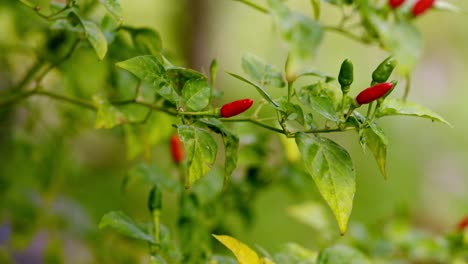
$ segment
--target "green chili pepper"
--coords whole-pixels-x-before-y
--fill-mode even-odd
[[[347,60],[344,60],[341,66],[338,78],[339,83],[340,83],[343,94],[347,94],[350,90],[350,86],[353,82],[353,66],[352,62],[349,59],[345,59]]]
[[[397,61],[391,56],[387,58],[381,63],[377,67],[372,74],[372,79],[373,84],[382,83],[387,81],[394,69],[397,63]]]
[[[155,185],[151,190],[149,195],[148,204],[148,209],[151,211],[149,212],[153,212],[157,210],[161,210],[162,206],[162,195],[161,191],[157,185]]]

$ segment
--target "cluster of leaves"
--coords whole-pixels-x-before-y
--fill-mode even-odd
[[[137,167],[128,174],[166,191],[176,193],[179,200],[178,233],[179,243],[170,236],[169,228],[159,224],[158,215],[152,215],[153,223],[140,224],[122,212],[110,212],[101,219],[100,228],[111,227],[121,234],[150,243],[153,263],[175,262],[190,263],[194,261],[216,259],[216,263],[230,263],[231,259],[212,255],[212,239],[210,234],[224,232],[223,211],[232,210],[249,219],[249,202],[261,188],[269,185],[259,179],[254,167],[248,167],[243,181],[229,183],[231,176],[238,166],[239,136],[227,123],[247,122],[296,140],[288,158],[301,156],[304,168],[314,181],[320,194],[332,210],[342,234],[346,232],[356,187],[355,169],[349,154],[341,145],[321,134],[333,132],[357,131],[362,149],[368,148],[376,159],[382,174],[386,177],[386,154],[388,142],[382,130],[375,121],[380,118],[393,115],[416,116],[447,123],[442,117],[422,106],[402,99],[388,98],[369,108],[366,116],[354,109],[355,99],[342,91],[336,81],[336,75],[308,69],[293,71],[290,66],[294,60],[301,60],[314,55],[326,31],[335,31],[367,44],[377,44],[393,55],[398,62],[399,74],[408,75],[420,55],[422,38],[404,9],[394,12],[381,1],[326,1],[344,12],[338,26],[325,26],[320,21],[321,0],[310,1],[316,14],[314,18],[292,10],[281,0],[268,0],[268,9],[240,0],[273,17],[282,39],[288,44],[289,54],[283,71],[252,54],[245,55],[241,62],[245,75],[229,74],[257,90],[261,99],[252,115],[246,118],[220,118],[219,111],[211,102],[221,94],[216,90],[217,63],[212,63],[209,76],[195,70],[174,65],[166,58],[161,39],[156,31],[148,28],[136,28],[123,24],[119,2],[115,0],[98,1],[108,10],[99,23],[88,19],[87,10],[73,1],[53,1],[50,7],[50,15],[46,15],[34,4],[27,0],[20,1],[47,22],[44,30],[47,39],[40,48],[46,52],[31,69],[17,87],[0,100],[0,107],[37,95],[70,103],[96,112],[95,127],[99,129],[122,128],[130,160],[143,155],[150,161],[148,149],[171,135],[171,125],[175,127],[184,147],[186,157],[176,181],[170,172],[154,173],[155,167]],[[44,87],[43,79],[49,72],[69,59],[77,48],[85,43],[90,47],[107,68],[109,91],[92,91],[88,94],[60,94]],[[257,254],[229,236],[214,236],[222,243],[232,250],[240,263],[284,263],[284,258],[291,258],[308,263],[342,263],[340,259],[364,260],[365,256],[351,248],[339,246],[329,247],[318,254],[294,245],[287,246],[285,253],[260,259]],[[221,173],[216,169],[218,153],[224,153]],[[274,97],[270,89],[283,88],[284,96]],[[306,85],[298,85],[298,79],[311,76]],[[222,182],[206,178],[216,178],[221,174]],[[266,149],[259,149],[267,159]],[[357,20],[359,26],[350,27]],[[37,80],[32,88],[31,79]]]

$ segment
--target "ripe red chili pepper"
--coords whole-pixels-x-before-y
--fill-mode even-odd
[[[388,2],[389,6],[393,9],[395,9],[401,6],[405,1],[406,0],[389,0]]]
[[[227,118],[230,117],[235,116],[247,110],[252,106],[253,102],[253,100],[249,99],[242,99],[240,100],[234,101],[230,103],[228,103],[222,106],[220,110],[221,117]]]
[[[468,215],[466,216],[459,222],[458,222],[457,226],[457,230],[459,231],[463,231],[464,229],[468,228]]]
[[[177,134],[174,134],[171,138],[170,145],[171,143],[171,153],[173,161],[177,164],[179,164],[183,161],[184,157],[184,154],[182,142],[180,140]]]
[[[357,97],[356,98],[357,103],[361,105],[369,103],[382,97],[386,94],[392,89],[393,85],[394,84],[390,82],[386,82],[384,83],[380,83],[366,89],[359,93]]]
[[[412,9],[412,13],[414,17],[421,15],[433,6],[435,2],[435,0],[418,0],[414,5]]]

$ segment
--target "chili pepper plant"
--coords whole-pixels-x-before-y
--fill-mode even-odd
[[[466,218],[445,238],[420,235],[413,241],[396,241],[389,230],[397,230],[402,222],[391,222],[380,236],[359,236],[355,229],[348,230],[359,175],[353,162],[353,154],[336,140],[343,134],[351,133],[363,149],[371,153],[382,176],[382,186],[393,179],[387,171],[387,153],[389,141],[379,121],[390,116],[423,118],[450,126],[444,118],[424,106],[424,97],[410,102],[411,75],[422,55],[423,45],[422,36],[415,22],[422,17],[429,20],[434,10],[458,10],[445,1],[309,0],[312,14],[292,8],[289,1],[277,0],[254,1],[236,0],[237,5],[258,15],[271,17],[278,42],[283,42],[284,62],[276,66],[267,59],[248,53],[237,60],[243,70],[219,69],[222,62],[215,59],[202,70],[187,67],[163,40],[157,28],[141,27],[126,22],[119,0],[67,1],[2,0],[0,10],[14,10],[0,19],[6,34],[14,34],[7,44],[0,36],[0,46],[6,50],[0,54],[0,73],[6,85],[0,86],[1,152],[0,175],[1,219],[14,233],[14,246],[0,246],[1,263],[12,261],[14,248],[29,245],[39,230],[47,230],[42,257],[46,263],[237,263],[385,263],[407,259],[411,263],[465,263],[467,250]],[[346,240],[347,244],[337,244],[331,239],[321,239],[318,230],[311,232],[311,240],[318,239],[316,248],[292,242],[277,252],[269,252],[261,248],[247,245],[234,238],[237,226],[229,223],[229,215],[237,217],[248,227],[255,220],[252,204],[260,192],[284,182],[295,193],[318,193],[313,208],[326,208],[325,214],[334,215],[333,234]],[[326,73],[313,59],[319,49],[327,49],[322,40],[331,32],[340,34],[349,41],[380,49],[389,56],[384,60],[375,58],[372,72],[361,69],[345,57],[333,62],[335,70]],[[116,204],[106,204],[107,213],[98,215],[99,223],[72,216],[83,209],[66,194],[81,194],[83,200],[93,193],[102,197],[123,197],[141,193],[144,189],[145,201],[135,202],[132,209],[143,208],[139,214],[125,211]],[[103,176],[95,161],[111,164],[114,185],[99,188],[74,184],[84,173]],[[79,253],[67,259],[65,241],[71,237],[75,254],[84,240],[89,245],[91,257],[80,262]],[[250,89],[256,93],[227,99],[222,93],[227,89]],[[415,254],[415,241],[431,244],[434,254]],[[325,23],[321,12],[326,7],[340,15]],[[108,141],[95,142],[89,131],[104,132]],[[217,80],[218,75],[231,79],[233,87],[225,87]],[[94,146],[74,156],[69,151],[86,145]],[[356,76],[370,80],[367,86],[355,85]],[[123,151],[126,160],[108,158]],[[305,181],[313,182],[314,187],[305,189]],[[88,64],[96,64],[98,70],[88,70]],[[304,220],[308,214],[294,214]],[[47,152],[40,145],[50,146]]]

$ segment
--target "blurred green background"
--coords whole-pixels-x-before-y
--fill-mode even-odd
[[[382,178],[371,154],[361,151],[356,133],[337,134],[332,136],[349,150],[357,170],[357,189],[351,223],[376,224],[404,211],[414,225],[439,233],[451,230],[459,218],[468,213],[468,103],[468,47],[467,15],[434,11],[417,19],[416,23],[424,37],[424,53],[413,74],[413,86],[409,99],[433,110],[448,120],[454,128],[417,118],[390,118],[380,121],[389,137],[388,162],[388,181]],[[0,110],[3,117],[0,126],[0,196],[9,197],[0,201],[1,209],[14,209],[26,221],[36,218],[27,210],[28,200],[37,190],[46,189],[50,196],[41,197],[61,210],[67,210],[71,222],[51,225],[68,224],[79,238],[84,228],[90,236],[100,236],[97,225],[101,216],[111,210],[122,210],[138,219],[148,219],[146,204],[148,186],[137,185],[123,193],[120,185],[127,171],[135,162],[127,160],[125,146],[119,130],[93,130],[93,113],[86,113],[78,119],[73,111],[55,112],[55,105],[59,103],[43,98],[33,98],[20,107]],[[212,59],[218,58],[220,71],[217,86],[224,93],[223,102],[248,97],[260,99],[255,90],[227,75],[225,71],[241,73],[241,57],[248,51],[279,67],[283,67],[287,51],[274,28],[271,18],[235,1],[223,0],[121,0],[124,24],[134,26],[146,26],[156,29],[162,37],[164,49],[176,63],[206,72]],[[299,222],[288,214],[288,208],[308,200],[321,201],[314,186],[310,182],[310,195],[298,198],[280,186],[269,188],[256,198],[254,225],[246,229],[234,216],[235,236],[250,245],[258,245],[268,250],[275,250],[287,241],[294,241],[307,247],[316,245],[317,231]],[[29,31],[27,23],[17,24],[20,14],[33,18],[34,14],[15,1],[0,3],[0,57],[4,68],[0,70],[0,92],[14,84],[32,63],[32,57],[19,51],[20,45],[11,50],[8,44],[20,42],[27,46],[42,41],[39,36]],[[351,94],[356,94],[370,83],[370,73],[388,54],[375,47],[369,47],[355,42],[335,33],[327,32],[317,56],[308,63],[311,68],[336,75],[343,60],[349,57],[355,64],[355,81]],[[102,74],[103,66],[89,50],[79,50],[65,66],[77,74],[62,82],[51,77],[46,80],[49,85],[60,87],[72,81],[85,90],[93,91],[106,81]],[[169,160],[167,141],[162,141],[153,149],[154,159],[163,164]],[[327,24],[337,23],[338,12],[324,2],[322,20]],[[163,223],[172,226],[175,218],[174,203],[168,201],[163,210]],[[308,0],[289,0],[291,7],[311,15],[312,11]],[[89,248],[70,238],[72,249],[82,250],[85,257]],[[463,0],[450,0],[454,4],[468,11],[468,2]],[[96,242],[95,248],[111,247],[112,241]],[[342,240],[337,231],[330,236],[333,241]],[[237,130],[241,135],[248,136],[241,125]],[[8,219],[5,212],[0,219]],[[264,1],[253,1],[265,6]],[[272,151],[270,155],[277,155],[278,151]],[[278,96],[282,91],[272,92]]]

